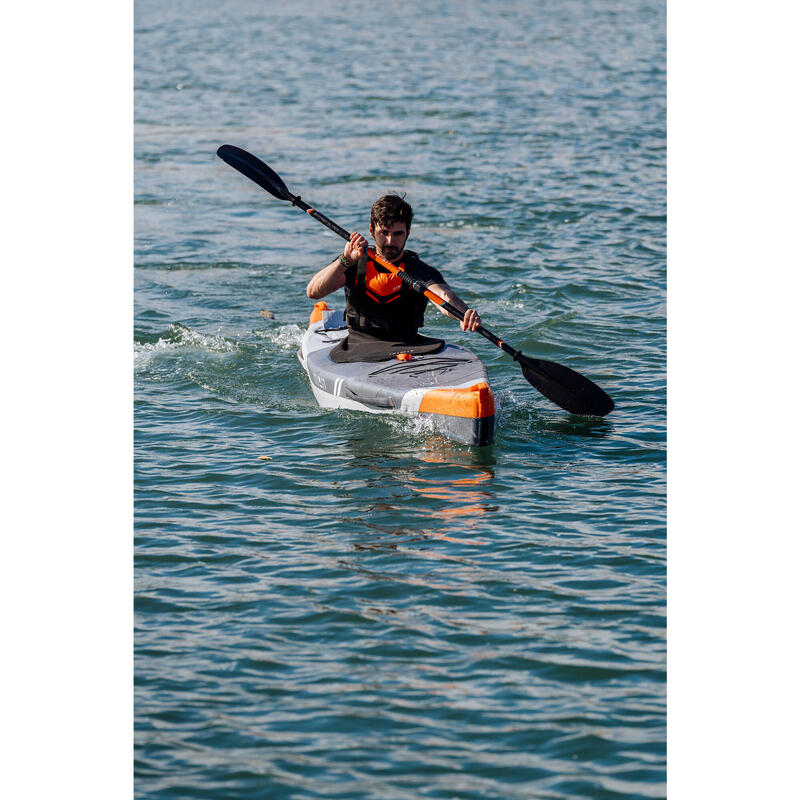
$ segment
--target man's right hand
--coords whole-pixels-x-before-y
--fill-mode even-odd
[[[350,234],[350,238],[344,249],[343,255],[346,260],[350,262],[358,262],[364,255],[368,246],[367,240],[360,233],[354,232]]]

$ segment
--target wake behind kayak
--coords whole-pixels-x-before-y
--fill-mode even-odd
[[[330,310],[323,301],[314,307],[298,356],[309,376],[312,390],[320,407],[334,409],[341,408],[381,414],[397,414],[431,419],[439,432],[461,443],[476,446],[492,444],[495,430],[495,402],[484,365],[472,352],[461,346],[448,343],[439,352],[423,355],[403,355],[388,361],[335,363],[330,357],[331,352],[348,333],[342,311]]]

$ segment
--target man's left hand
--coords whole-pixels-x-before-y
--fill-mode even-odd
[[[467,309],[464,315],[464,319],[460,322],[461,329],[465,331],[474,331],[481,325],[481,318],[477,311],[473,309]]]

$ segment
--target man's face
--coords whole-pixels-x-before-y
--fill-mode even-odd
[[[377,252],[386,259],[393,262],[398,259],[402,255],[408,234],[405,224],[399,221],[394,223],[387,229],[383,228],[378,225],[374,226],[370,225],[369,230],[375,241]]]

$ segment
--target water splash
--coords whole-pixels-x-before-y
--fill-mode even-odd
[[[288,324],[275,329],[271,328],[255,331],[254,335],[264,340],[275,347],[279,351],[295,351],[300,348],[304,331],[301,327],[295,324]]]
[[[164,357],[169,358],[186,354],[194,354],[217,355],[238,352],[239,344],[219,334],[205,334],[187,327],[180,324],[172,324],[165,333],[154,342],[134,342],[134,368],[138,371],[143,370],[150,366],[153,361]]]

